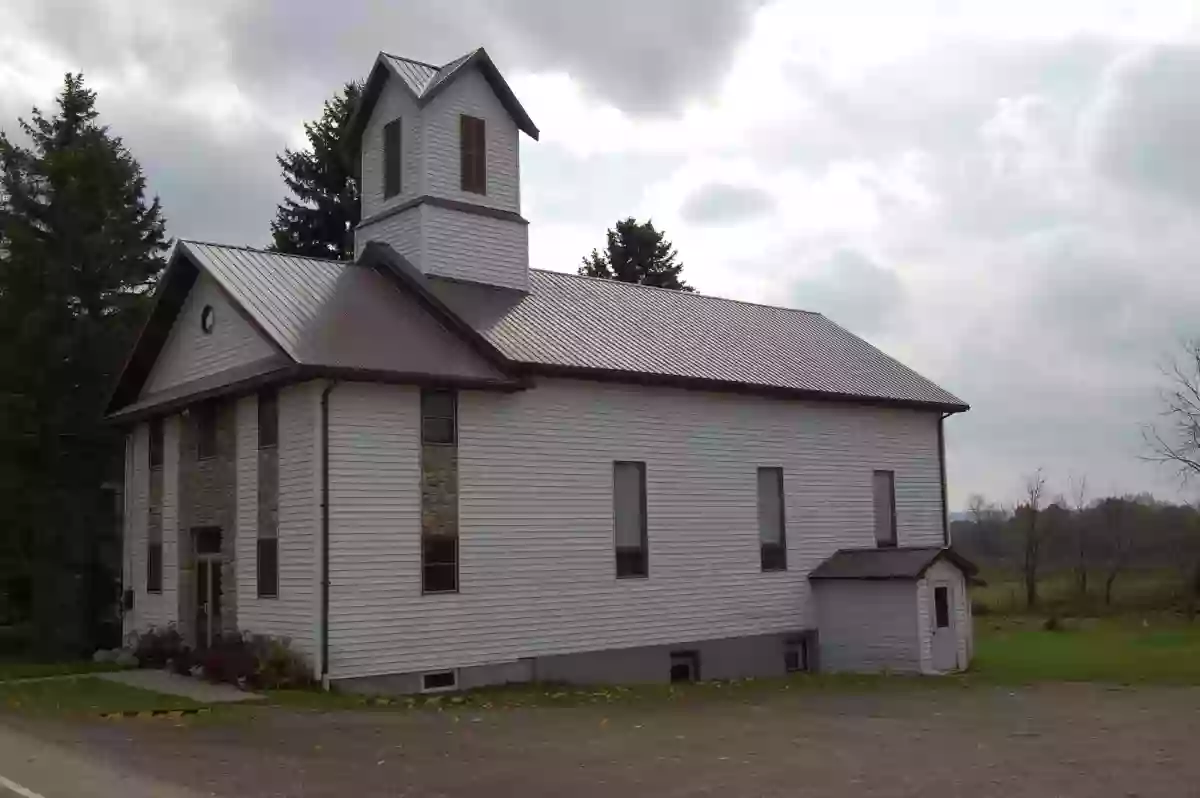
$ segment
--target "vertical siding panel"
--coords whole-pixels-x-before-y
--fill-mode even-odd
[[[920,603],[918,584],[912,581],[888,580],[822,580],[818,592],[820,664],[824,671],[883,671],[920,672],[923,668],[924,655],[913,602]]]
[[[236,533],[237,587],[239,626],[244,631],[267,633],[262,622],[266,601],[257,598],[257,571],[258,473],[258,441],[257,396],[251,395],[238,400],[236,410],[237,461],[236,466]]]
[[[340,572],[331,641],[335,678],[487,663],[532,656],[787,631],[817,624],[806,573],[840,547],[873,547],[871,475],[876,467],[896,470],[898,530],[901,545],[938,545],[941,534],[935,414],[549,379],[519,394],[460,392],[460,594],[432,596],[419,594],[418,396],[412,388],[342,385],[335,392],[338,422],[331,473],[335,541],[332,555]],[[650,579],[616,580],[612,544],[611,461],[646,461]],[[759,464],[784,468],[789,571],[763,574],[759,559],[755,477]],[[906,632],[918,668],[913,612],[914,587],[910,582]]]
[[[202,272],[185,301],[143,389],[143,396],[274,355],[276,350],[228,302],[224,293],[212,278]],[[212,334],[204,334],[199,323],[202,310],[208,304],[214,308],[215,322]]]
[[[147,598],[145,576],[146,570],[145,551],[147,532],[147,508],[149,489],[148,451],[149,433],[149,424],[137,424],[132,433],[128,469],[130,475],[128,513],[126,520],[127,538],[126,542],[128,570],[126,587],[134,590],[134,610],[126,616],[125,631],[129,633],[147,627],[146,610]]]

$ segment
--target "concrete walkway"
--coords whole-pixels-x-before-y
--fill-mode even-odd
[[[197,678],[183,676],[163,670],[140,669],[114,672],[96,673],[96,677],[140,689],[187,698],[200,703],[210,704],[243,702],[262,699],[261,695],[240,690],[230,685],[210,683]]]

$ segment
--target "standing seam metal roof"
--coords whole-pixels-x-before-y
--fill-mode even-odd
[[[513,364],[712,382],[964,410],[964,402],[820,314],[542,270],[530,270],[530,293],[426,277],[423,285]],[[338,292],[339,275],[352,264],[241,248],[191,242],[180,243],[229,292],[292,359],[303,362],[305,342]],[[366,282],[343,283],[340,291],[372,291]],[[340,324],[368,324],[368,320],[353,317],[339,320]]]

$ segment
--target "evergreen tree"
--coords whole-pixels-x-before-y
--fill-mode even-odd
[[[607,244],[604,252],[595,249],[585,258],[577,272],[583,276],[595,277],[691,292],[692,288],[680,279],[683,264],[676,262],[677,253],[663,232],[657,231],[650,220],[642,225],[631,217],[620,221],[607,231]]]
[[[123,434],[102,421],[103,406],[146,310],[149,289],[163,265],[164,223],[157,199],[147,204],[142,170],[118,138],[97,122],[95,93],[85,88],[82,75],[67,74],[52,117],[34,108],[31,120],[18,120],[25,144],[0,133],[0,579],[19,605],[8,610],[17,616],[32,614],[41,643],[46,650],[81,650],[91,643],[101,614],[112,611],[120,556],[113,487],[122,481]]]
[[[273,249],[279,252],[332,259],[353,259],[353,232],[360,219],[360,194],[358,181],[354,176],[350,155],[342,144],[348,123],[360,97],[361,85],[348,82],[339,94],[325,102],[321,119],[304,124],[309,148],[298,152],[287,148],[277,160],[283,172],[285,182],[293,195],[278,206],[276,217],[272,223]]]

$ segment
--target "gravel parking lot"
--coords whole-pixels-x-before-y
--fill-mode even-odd
[[[146,720],[65,722],[4,719],[23,731],[130,772],[223,796],[652,796],[1039,796],[1185,796],[1200,791],[1200,761],[1194,747],[1200,736],[1200,690],[1189,688],[1109,688],[1093,685],[1048,685],[1028,688],[957,687],[768,693],[749,701],[706,699],[648,705],[490,710],[315,712],[261,706],[200,722]]]

